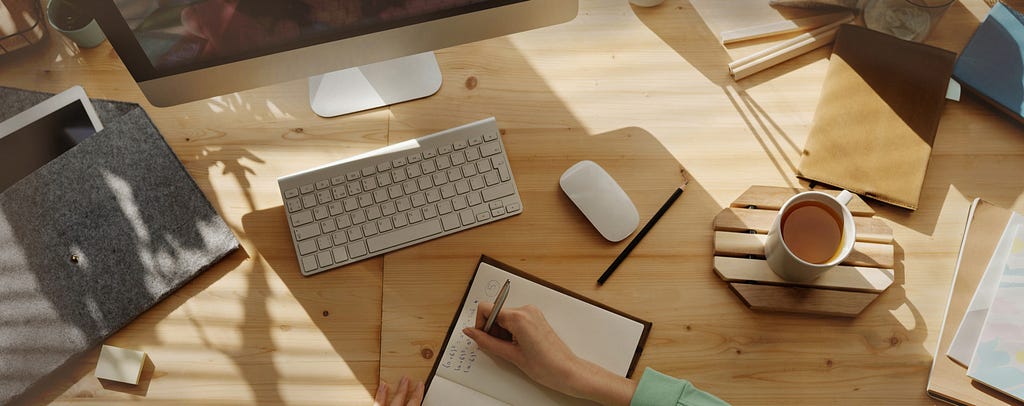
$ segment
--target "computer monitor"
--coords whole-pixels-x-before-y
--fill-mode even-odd
[[[433,50],[569,21],[578,13],[578,0],[90,0],[101,27],[149,101],[155,106],[168,106],[309,76],[311,107],[320,116],[335,116],[428,96],[440,89],[441,77]]]

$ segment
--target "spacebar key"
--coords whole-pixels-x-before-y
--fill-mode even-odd
[[[367,243],[370,252],[377,252],[383,250],[402,244],[413,241],[442,232],[440,221],[436,219],[408,227],[402,228],[397,232],[393,232],[366,239]]]

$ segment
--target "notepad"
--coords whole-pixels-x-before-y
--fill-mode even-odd
[[[480,350],[473,341],[462,333],[462,328],[474,326],[478,303],[492,302],[506,279],[510,281],[509,293],[504,305],[505,310],[531,304],[540,309],[553,329],[576,355],[622,376],[629,377],[633,372],[651,327],[650,323],[590,300],[490,258],[483,256],[472,278],[446,337],[443,347],[428,378],[424,406],[438,406],[455,404],[492,405],[587,405],[593,403],[556,392],[533,381],[513,365]]]

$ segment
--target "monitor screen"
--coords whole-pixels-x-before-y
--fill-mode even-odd
[[[116,6],[153,70],[166,74],[189,71],[337,40],[525,1],[518,0],[114,0]]]

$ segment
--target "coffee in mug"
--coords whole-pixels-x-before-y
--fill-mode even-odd
[[[815,279],[844,260],[852,251],[856,233],[852,214],[846,206],[854,195],[847,191],[843,191],[836,197],[817,191],[808,191],[793,196],[782,206],[769,231],[765,249],[765,254],[769,267],[783,279],[795,282],[807,282]]]

